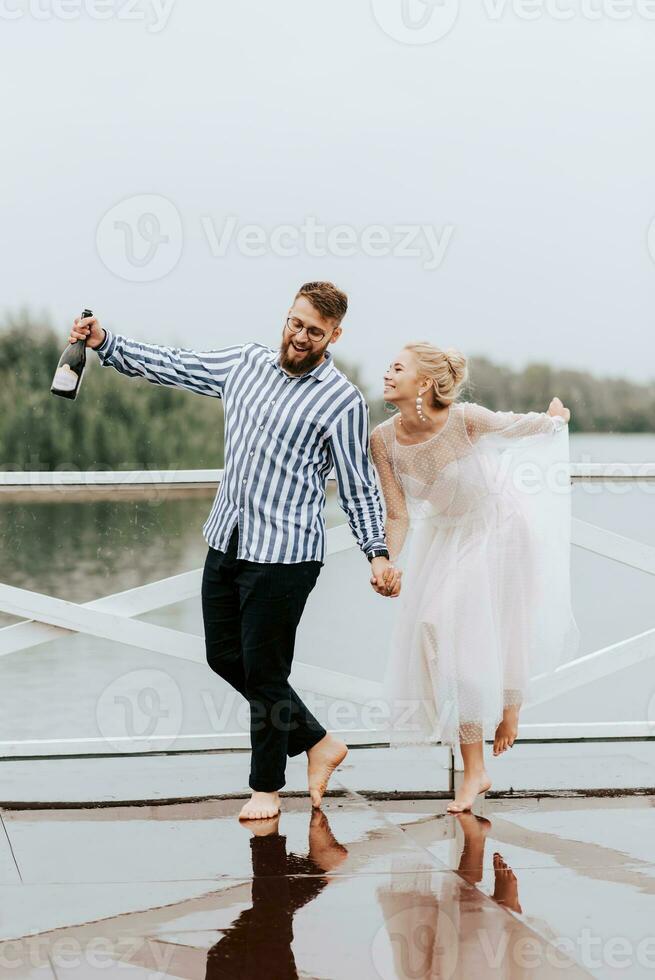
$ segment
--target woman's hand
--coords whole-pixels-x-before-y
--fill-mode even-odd
[[[558,397],[554,397],[550,403],[547,414],[553,416],[557,415],[562,417],[567,423],[570,419],[570,410],[566,408]]]
[[[402,572],[389,563],[385,561],[385,567],[381,575],[372,574],[371,579],[371,584],[376,592],[381,595],[389,597],[395,597],[400,595]]]
[[[401,586],[402,572],[398,569],[391,565],[385,572],[384,578],[385,586],[388,590],[388,594],[393,597],[398,596],[401,590]]]

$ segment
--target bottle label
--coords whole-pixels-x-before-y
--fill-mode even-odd
[[[67,363],[57,369],[53,380],[52,387],[65,391],[69,391],[74,390],[78,382],[78,376]]]

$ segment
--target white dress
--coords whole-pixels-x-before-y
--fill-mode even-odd
[[[476,403],[453,403],[442,429],[424,442],[405,446],[397,440],[395,415],[371,433],[371,449],[385,503],[387,543],[392,559],[404,572],[383,688],[390,712],[392,744],[438,742],[451,745],[493,738],[505,706],[529,700],[531,680],[551,671],[577,653],[580,638],[570,604],[570,483],[567,423],[561,417],[540,413],[493,412]]]

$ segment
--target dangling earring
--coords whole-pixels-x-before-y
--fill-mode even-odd
[[[416,399],[416,409],[420,420],[424,422],[428,421],[422,411],[422,406],[423,400],[419,393]]]

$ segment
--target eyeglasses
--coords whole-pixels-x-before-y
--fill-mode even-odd
[[[295,317],[288,317],[286,323],[287,328],[294,334],[299,333],[304,328],[306,329],[308,338],[314,343],[318,343],[324,339],[327,334],[319,328],[313,326],[307,327],[302,321]]]

